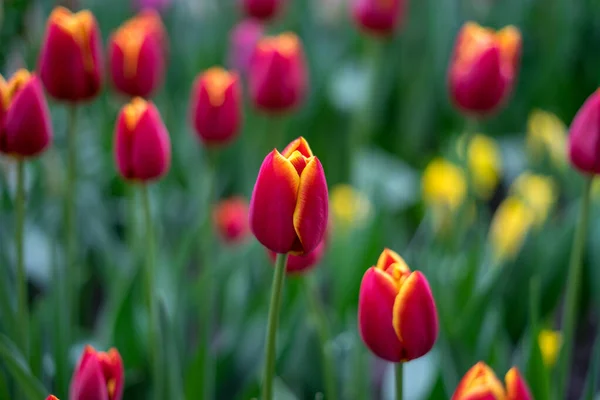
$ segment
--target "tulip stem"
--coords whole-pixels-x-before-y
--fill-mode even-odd
[[[77,150],[76,133],[77,108],[75,105],[71,105],[68,110],[67,143],[67,177],[65,201],[65,205],[66,253],[66,280],[67,296],[64,297],[67,302],[65,306],[68,311],[68,324],[71,329],[68,329],[67,339],[69,344],[72,338],[69,336],[72,332],[77,320],[78,311],[77,308],[78,303],[77,299],[78,271],[75,264],[76,238],[75,226],[76,206],[75,208],[77,163],[76,154]]]
[[[396,393],[396,400],[400,400],[403,399],[403,362],[397,362],[394,367],[395,371],[395,375]]]
[[[582,197],[582,203],[580,211],[579,219],[574,236],[570,259],[563,317],[563,336],[564,340],[560,357],[558,393],[558,398],[566,398],[572,356],[574,337],[577,320],[578,295],[580,292],[582,269],[582,261],[585,243],[587,236],[589,211],[591,196],[592,178],[588,178],[586,182]]]
[[[266,338],[262,396],[263,400],[273,400],[273,381],[275,369],[276,351],[276,336],[281,302],[282,292],[285,276],[285,270],[288,254],[277,254],[275,265],[270,303]]]
[[[17,336],[18,340],[21,344],[21,350],[26,361],[29,361],[29,344],[28,346],[29,331],[28,326],[29,322],[28,309],[27,280],[24,258],[24,234],[25,212],[25,181],[24,160],[20,159],[17,162],[17,186],[15,203],[16,221],[15,237],[17,264],[16,272],[17,284],[18,318],[19,323]]]

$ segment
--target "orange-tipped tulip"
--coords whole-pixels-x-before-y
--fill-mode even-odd
[[[352,7],[352,16],[356,24],[361,28],[370,33],[385,36],[392,34],[399,23],[400,23],[406,8],[406,0],[354,0]]]
[[[230,244],[237,243],[245,239],[249,232],[248,219],[248,206],[246,200],[240,197],[233,197],[222,201],[217,204],[213,212],[213,219],[218,232],[223,241]]]
[[[500,107],[510,94],[518,73],[521,49],[521,35],[518,29],[513,26],[508,26],[496,32],[491,29],[482,27],[472,22],[468,22],[462,28],[458,34],[448,74],[449,86],[451,97],[455,105],[465,113],[478,116],[483,116],[494,112]]]
[[[48,107],[38,77],[21,68],[7,83],[0,74],[0,152],[20,157],[30,157],[38,155],[46,149],[52,140],[52,129]]]
[[[72,13],[64,7],[55,7],[48,20],[44,40],[42,46],[38,65],[40,77],[48,93],[56,99],[73,102],[89,100],[98,94],[102,83],[102,51],[101,38],[96,20],[90,11],[84,10],[77,13]]]
[[[568,140],[569,156],[571,164],[581,172],[591,174],[600,174],[600,89],[598,89],[587,99],[577,113],[571,125]]]
[[[251,17],[261,20],[265,21],[270,19],[277,15],[280,11],[283,6],[284,0],[240,0],[241,2],[244,13]]]
[[[115,89],[127,95],[132,96],[149,97],[162,83],[164,78],[166,59],[166,33],[159,14],[151,9],[146,9],[122,25],[112,36],[109,43],[109,56],[110,76]]]
[[[89,345],[85,348],[73,375],[70,388],[69,400],[122,400],[124,384],[124,370],[122,360],[118,351],[113,348],[106,352],[99,352]]]
[[[48,400],[59,400],[56,396],[52,395],[50,395],[45,399]]]
[[[325,175],[319,159],[314,155],[305,139],[301,137],[292,142],[280,153],[275,149],[264,160],[259,172],[250,203],[250,228],[260,243],[270,250],[277,253],[291,253],[297,255],[309,253],[315,249],[322,240],[326,231],[328,219],[328,191]]]
[[[193,86],[191,97],[191,112],[193,125],[198,136],[207,146],[228,144],[238,135],[242,119],[242,109],[241,86],[238,75],[218,67],[213,67],[198,76]]]
[[[286,269],[286,273],[290,275],[298,275],[306,273],[310,271],[320,263],[325,251],[325,240],[323,240],[314,250],[309,253],[302,255],[289,255],[287,260]],[[277,254],[272,251],[268,251],[268,254],[271,261],[275,263]]]
[[[506,387],[500,382],[490,367],[483,362],[479,362],[470,369],[464,376],[457,387],[451,399],[452,400],[532,400],[533,398],[527,384],[520,374],[516,367],[511,368],[507,373],[505,377]]]
[[[118,171],[125,180],[135,180],[144,182],[158,179],[166,173],[170,167],[171,153],[169,135],[157,109],[152,103],[137,97],[122,108],[118,117],[115,130],[114,151]]]
[[[438,322],[437,309],[428,282],[424,275],[419,270],[412,273],[400,255],[386,248],[380,256],[376,266],[369,268],[364,275],[360,286],[358,313],[358,321],[361,338],[368,348],[377,356],[390,362],[405,362],[421,357],[431,350],[438,336]]]
[[[304,98],[308,82],[307,70],[301,41],[294,33],[284,33],[278,36],[268,36],[259,40],[252,55],[249,70],[249,84],[250,96],[257,108],[265,111],[280,112],[291,110],[300,104]]]

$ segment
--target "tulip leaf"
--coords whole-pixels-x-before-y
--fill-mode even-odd
[[[596,336],[593,352],[590,363],[589,367],[589,371],[586,380],[585,390],[581,400],[593,400],[595,395],[599,388],[599,383],[598,378],[600,374],[600,329]]]
[[[160,336],[163,342],[161,354],[161,359],[162,365],[169,365],[168,372],[165,376],[168,384],[162,387],[168,387],[169,399],[183,399],[184,397],[182,389],[183,385],[180,368],[180,362],[173,329],[170,329],[169,318],[164,298],[160,295],[158,303],[159,314]]]
[[[540,278],[536,275],[530,279],[530,292],[529,301],[530,313],[529,320],[530,318],[529,351],[525,373],[528,382],[533,395],[537,399],[550,399],[550,390],[549,373],[544,363],[538,341],[539,329],[540,290]]]
[[[20,390],[31,400],[39,400],[45,398],[47,395],[47,391],[39,380],[36,379],[30,371],[24,358],[11,340],[4,335],[0,335],[0,358],[3,362],[7,370],[11,375],[17,384]]]

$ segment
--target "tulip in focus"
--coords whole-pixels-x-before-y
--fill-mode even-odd
[[[240,0],[244,13],[249,16],[261,20],[268,20],[272,18],[278,14],[284,5],[284,0]]]
[[[320,263],[325,251],[325,240],[323,240],[314,250],[309,253],[302,255],[289,255],[287,259],[286,270],[286,274],[291,275],[300,275],[310,271]],[[269,258],[275,264],[277,254],[272,251],[268,251]]]
[[[545,366],[549,368],[553,367],[556,363],[561,348],[562,342],[562,335],[560,331],[546,330],[541,330],[538,336],[538,342],[539,346]]]
[[[546,157],[557,167],[562,168],[566,162],[566,146],[567,128],[563,122],[554,114],[540,110],[534,110],[529,116],[526,140],[528,152],[537,163]]]
[[[524,172],[519,176],[511,186],[510,191],[524,201],[534,216],[534,223],[537,228],[542,227],[557,199],[557,191],[556,186],[552,178],[546,176],[533,174],[529,172]]]
[[[152,103],[137,97],[121,109],[116,123],[114,145],[114,153],[117,167],[119,172],[124,179],[145,182],[157,179],[164,175],[170,167],[171,153],[169,135],[157,109]]]
[[[352,9],[352,16],[356,24],[367,32],[378,35],[386,36],[392,34],[397,26],[401,23],[405,13],[407,5],[407,0],[353,0]]]
[[[159,15],[156,11],[149,9],[143,11],[123,24],[111,37],[109,43],[109,68],[112,84],[119,92],[131,96],[149,97],[161,85],[164,78],[166,58],[166,32]]]
[[[306,140],[301,137],[292,142],[280,153],[275,149],[265,158],[259,171],[250,204],[250,227],[257,240],[271,251],[282,254],[289,253],[297,255],[307,254],[314,250],[322,240],[326,231],[328,220],[328,191],[325,175],[320,161],[312,152]]]
[[[600,88],[590,96],[586,100],[575,116],[570,128],[568,142],[568,153],[571,164],[582,173],[591,174],[596,174],[600,173]]]
[[[472,22],[468,22],[463,26],[458,35],[453,53],[448,75],[449,87],[452,100],[458,108],[469,115],[478,116],[484,116],[492,113],[498,109],[507,98],[512,90],[519,69],[521,46],[521,36],[519,30],[513,26],[508,26],[496,32],[491,29],[482,27]]]
[[[248,206],[245,200],[240,197],[232,197],[232,198],[220,201],[216,206],[213,212],[213,220],[219,234],[223,241],[230,244],[237,243],[243,240],[249,234],[248,217]]]
[[[191,113],[194,127],[198,136],[207,146],[228,144],[238,135],[242,119],[242,107],[241,86],[238,75],[218,67],[213,67],[198,76],[193,86],[191,97]]]
[[[52,141],[52,130],[49,111],[40,82],[37,76],[22,69],[15,73],[7,83],[0,74],[0,152],[18,157],[33,157],[44,151]]]
[[[457,387],[451,399],[452,400],[533,400],[533,398],[527,384],[516,367],[511,368],[507,373],[505,377],[506,387],[501,383],[489,366],[483,362],[479,362],[470,369],[464,376]]]
[[[246,19],[236,25],[231,31],[229,39],[229,44],[228,63],[229,67],[236,71],[245,77],[249,67],[252,55],[254,51],[255,47],[259,40],[263,36],[264,30],[263,25],[259,22],[253,19]]]
[[[69,400],[122,400],[124,384],[124,370],[122,360],[118,351],[113,348],[106,352],[98,352],[88,344],[85,348],[73,375],[70,388]]]
[[[289,32],[274,36],[268,36],[259,40],[252,55],[249,70],[249,83],[250,97],[257,108],[268,112],[281,112],[288,111],[298,106],[304,99],[308,83],[307,68],[305,64],[304,54],[301,41],[295,34]]]
[[[518,254],[534,222],[534,216],[524,200],[516,196],[512,195],[503,200],[493,216],[490,229],[489,238],[495,259],[499,262],[512,259]]]
[[[358,313],[358,322],[361,338],[368,348],[377,356],[390,362],[405,362],[421,357],[431,350],[438,336],[438,319],[436,306],[427,279],[419,270],[412,273],[400,255],[386,248],[380,256],[376,266],[369,268],[364,275],[360,286]]]
[[[87,10],[74,13],[63,7],[55,7],[48,20],[44,39],[42,44],[38,66],[40,78],[49,94],[56,99],[71,102],[77,102],[91,99],[99,93],[102,81],[102,71],[103,67],[101,37],[96,20],[91,12]]]
[[[493,139],[482,134],[475,134],[470,140],[467,146],[467,164],[471,182],[475,193],[482,199],[489,199],[493,194],[498,184],[502,170],[502,162],[499,148],[497,144]],[[467,136],[461,138],[458,142],[459,153],[464,153],[464,144]],[[465,158],[463,154],[460,154],[461,158]]]

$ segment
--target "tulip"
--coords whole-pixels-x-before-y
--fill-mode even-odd
[[[521,36],[519,30],[512,26],[508,26],[496,32],[490,29],[482,27],[472,22],[468,22],[462,28],[458,35],[449,69],[448,76],[451,97],[456,106],[465,113],[477,116],[484,116],[497,110],[509,95],[516,79],[520,60],[521,42]]]
[[[352,6],[352,16],[356,24],[368,32],[373,34],[386,36],[392,34],[404,15],[406,7],[406,0],[354,0]]]
[[[566,146],[567,128],[558,116],[548,112],[540,110],[535,110],[530,113],[527,123],[527,131],[526,142],[528,152],[534,160],[540,162],[546,155],[555,167],[563,168],[566,163],[566,154],[567,156]]]
[[[217,204],[213,212],[213,219],[218,232],[224,242],[232,244],[242,241],[246,237],[249,232],[248,219],[248,206],[245,200],[239,197],[234,197],[229,199],[224,200]]]
[[[302,255],[290,255],[287,260],[286,267],[286,274],[292,275],[303,274],[312,270],[321,260],[324,254],[325,248],[325,240],[323,240],[314,250],[309,253]],[[272,251],[268,251],[268,255],[272,262],[276,262],[276,253]]]
[[[436,306],[427,279],[420,271],[411,272],[403,259],[395,252],[385,249],[380,256],[376,266],[370,268],[365,272],[360,287],[358,311],[358,324],[361,337],[366,346],[377,356],[387,361],[396,363],[409,361],[421,357],[431,350],[438,336],[438,319]]]
[[[590,95],[586,100],[575,116],[572,123],[569,131],[568,146],[568,151],[570,162],[574,167],[583,173],[595,175],[600,173],[600,88]]]
[[[0,152],[23,158],[36,156],[45,150],[52,141],[52,129],[48,107],[39,80],[35,74],[31,74],[22,68],[7,82],[0,75]]]
[[[279,112],[289,111],[297,106],[304,99],[308,80],[302,45],[298,37],[292,33],[284,33],[274,37],[268,36],[261,39],[257,44],[251,59],[249,71],[249,84],[250,96],[256,107],[264,111]]]
[[[292,142],[280,153],[275,149],[265,158],[260,169],[251,199],[249,217],[251,230],[261,244],[270,250],[280,254],[289,253],[300,255],[312,252],[324,238],[328,220],[328,191],[323,168],[318,158],[314,156],[306,140],[301,137]]]
[[[283,5],[284,1],[282,0],[241,0],[241,3],[244,13],[251,17],[261,20],[268,20],[272,18],[279,12]]]
[[[524,200],[514,195],[511,195],[502,201],[495,213],[492,219],[489,235],[491,245],[495,260],[499,262],[516,258],[524,243],[526,238],[534,223],[535,218],[532,212]]]
[[[89,345],[85,348],[73,375],[70,388],[70,393],[69,398],[72,400],[122,400],[124,382],[124,370],[122,360],[118,351],[113,348],[106,352],[99,352]]]
[[[118,170],[122,177],[127,180],[148,181],[158,179],[166,173],[170,166],[171,152],[169,135],[157,109],[152,103],[137,97],[122,108],[118,117],[115,130],[114,153]]]
[[[454,211],[458,209],[463,203],[466,197],[467,191],[467,181],[461,168],[441,158],[436,158],[428,164],[423,173],[422,180],[422,193],[424,201],[428,206],[445,208]]]
[[[48,400],[59,400],[56,396],[52,395],[50,395],[45,399]]]
[[[191,112],[194,128],[199,138],[208,146],[225,144],[230,142],[238,135],[242,118],[242,109],[241,86],[237,74],[229,72],[219,67],[213,67],[198,76],[193,86],[191,97]]]
[[[72,13],[64,7],[56,7],[49,17],[39,59],[39,71],[40,77],[48,93],[56,99],[73,102],[77,102],[91,99],[99,93],[102,81],[102,53],[101,38],[96,20],[90,11],[84,10],[76,13]]]
[[[511,186],[510,191],[524,201],[530,210],[534,217],[534,225],[539,228],[543,225],[556,201],[558,196],[556,186],[552,178],[547,176],[534,174],[528,172],[524,172],[518,176]]]
[[[257,21],[252,19],[246,19],[235,26],[231,32],[229,40],[230,42],[229,46],[228,63],[229,67],[234,69],[244,76],[247,72],[250,64],[250,61],[256,45],[261,37],[263,36],[264,30],[263,25]]]
[[[547,368],[552,368],[556,363],[558,356],[562,343],[562,335],[560,331],[546,330],[541,330],[538,335],[538,344],[541,352],[542,358],[544,363]]]
[[[123,24],[111,37],[109,43],[109,70],[112,83],[117,90],[129,96],[149,97],[162,83],[165,71],[166,32],[159,15],[156,11],[149,9],[143,11]]]
[[[505,376],[506,388],[502,384],[491,369],[483,362],[479,362],[470,369],[464,376],[457,387],[451,399],[453,400],[532,400],[533,398],[527,384],[522,377],[516,367],[511,368]]]
[[[340,231],[347,231],[352,228],[360,226],[368,219],[372,212],[372,205],[368,197],[351,186],[346,184],[338,184],[332,188],[330,196],[330,205],[333,216],[333,223],[338,225]]]
[[[469,174],[474,191],[479,197],[487,200],[492,196],[499,183],[500,177],[502,170],[502,163],[501,156],[498,144],[491,138],[482,134],[475,134],[470,139],[465,135],[459,140],[458,147],[461,158],[464,158],[464,141],[468,140],[467,147],[467,164]]]

